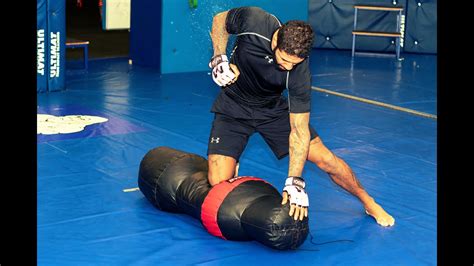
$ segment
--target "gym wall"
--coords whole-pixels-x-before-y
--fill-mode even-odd
[[[215,0],[199,1],[196,8],[191,7],[188,1],[164,0],[160,1],[152,0],[143,0],[141,1],[132,1],[130,40],[130,54],[133,64],[158,68],[161,73],[169,73],[203,71],[208,70],[208,63],[213,53],[210,35],[213,16],[220,12],[239,6],[258,6],[277,16],[283,22],[292,19],[308,20],[308,0],[258,0],[229,0],[225,1]],[[234,39],[230,38],[228,47],[230,51]]]
[[[407,16],[404,52],[419,53],[437,53],[437,0],[407,0]]]
[[[308,21],[316,32],[314,48],[341,49],[351,50],[352,46],[352,34],[354,19],[354,5],[370,5],[393,6],[400,6],[404,7],[403,13],[402,26],[403,38],[401,44],[401,52],[424,53],[437,53],[437,0],[386,0],[368,1],[360,0],[356,1],[352,0],[309,0],[309,10]],[[359,10],[357,18],[357,29],[372,31],[396,31],[397,12]],[[377,37],[357,36],[356,41],[356,51],[391,52],[395,52],[395,38],[385,37]]]

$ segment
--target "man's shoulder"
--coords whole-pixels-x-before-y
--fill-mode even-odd
[[[302,75],[306,75],[310,74],[309,59],[310,58],[306,58],[304,61],[299,64],[296,65],[290,72],[293,74]]]
[[[260,7],[254,6],[248,6],[244,7],[235,8],[233,11],[243,23],[242,27],[243,26],[249,31],[259,31],[259,29],[267,29],[271,28],[272,30],[277,27],[281,25],[281,24],[278,18]]]
[[[245,6],[243,7],[238,7],[233,9],[239,10],[242,14],[243,14],[249,17],[255,17],[253,16],[259,17],[263,16],[270,15],[267,11],[260,7],[256,6]]]
[[[259,25],[271,23],[269,24],[281,24],[279,19],[274,15],[263,9],[262,8],[253,6],[254,7],[249,7],[249,16],[250,16],[258,22],[256,23],[260,23]]]
[[[309,60],[308,58],[303,61],[303,62],[299,64],[290,71],[289,78],[288,83],[289,81],[289,88],[292,89],[306,89],[312,87],[309,85],[311,82],[311,71],[309,65]]]

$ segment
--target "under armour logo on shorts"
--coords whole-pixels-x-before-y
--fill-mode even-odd
[[[216,138],[212,137],[211,140],[210,144],[211,143],[219,143],[220,138],[218,137]]]

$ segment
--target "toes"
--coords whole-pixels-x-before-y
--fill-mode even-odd
[[[375,219],[377,223],[385,227],[389,226],[393,226],[395,222],[395,219],[391,216],[390,216],[383,218],[377,217],[368,212],[368,210],[365,210],[365,212],[366,214],[371,216]]]
[[[393,226],[395,221],[394,221],[393,217],[389,217],[391,218],[387,220],[388,219],[376,219],[377,223],[381,225],[386,227],[391,226]]]
[[[392,216],[389,222],[389,226],[393,226],[395,224],[395,220]]]
[[[376,217],[376,222],[380,225],[385,227],[388,226],[388,222],[386,220],[382,219],[377,219]]]

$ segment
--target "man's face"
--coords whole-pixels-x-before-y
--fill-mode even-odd
[[[276,48],[274,53],[275,55],[276,63],[281,70],[285,70],[287,71],[291,70],[294,66],[304,61],[304,58],[302,58],[292,55],[290,55],[284,51],[279,49],[280,48]]]

